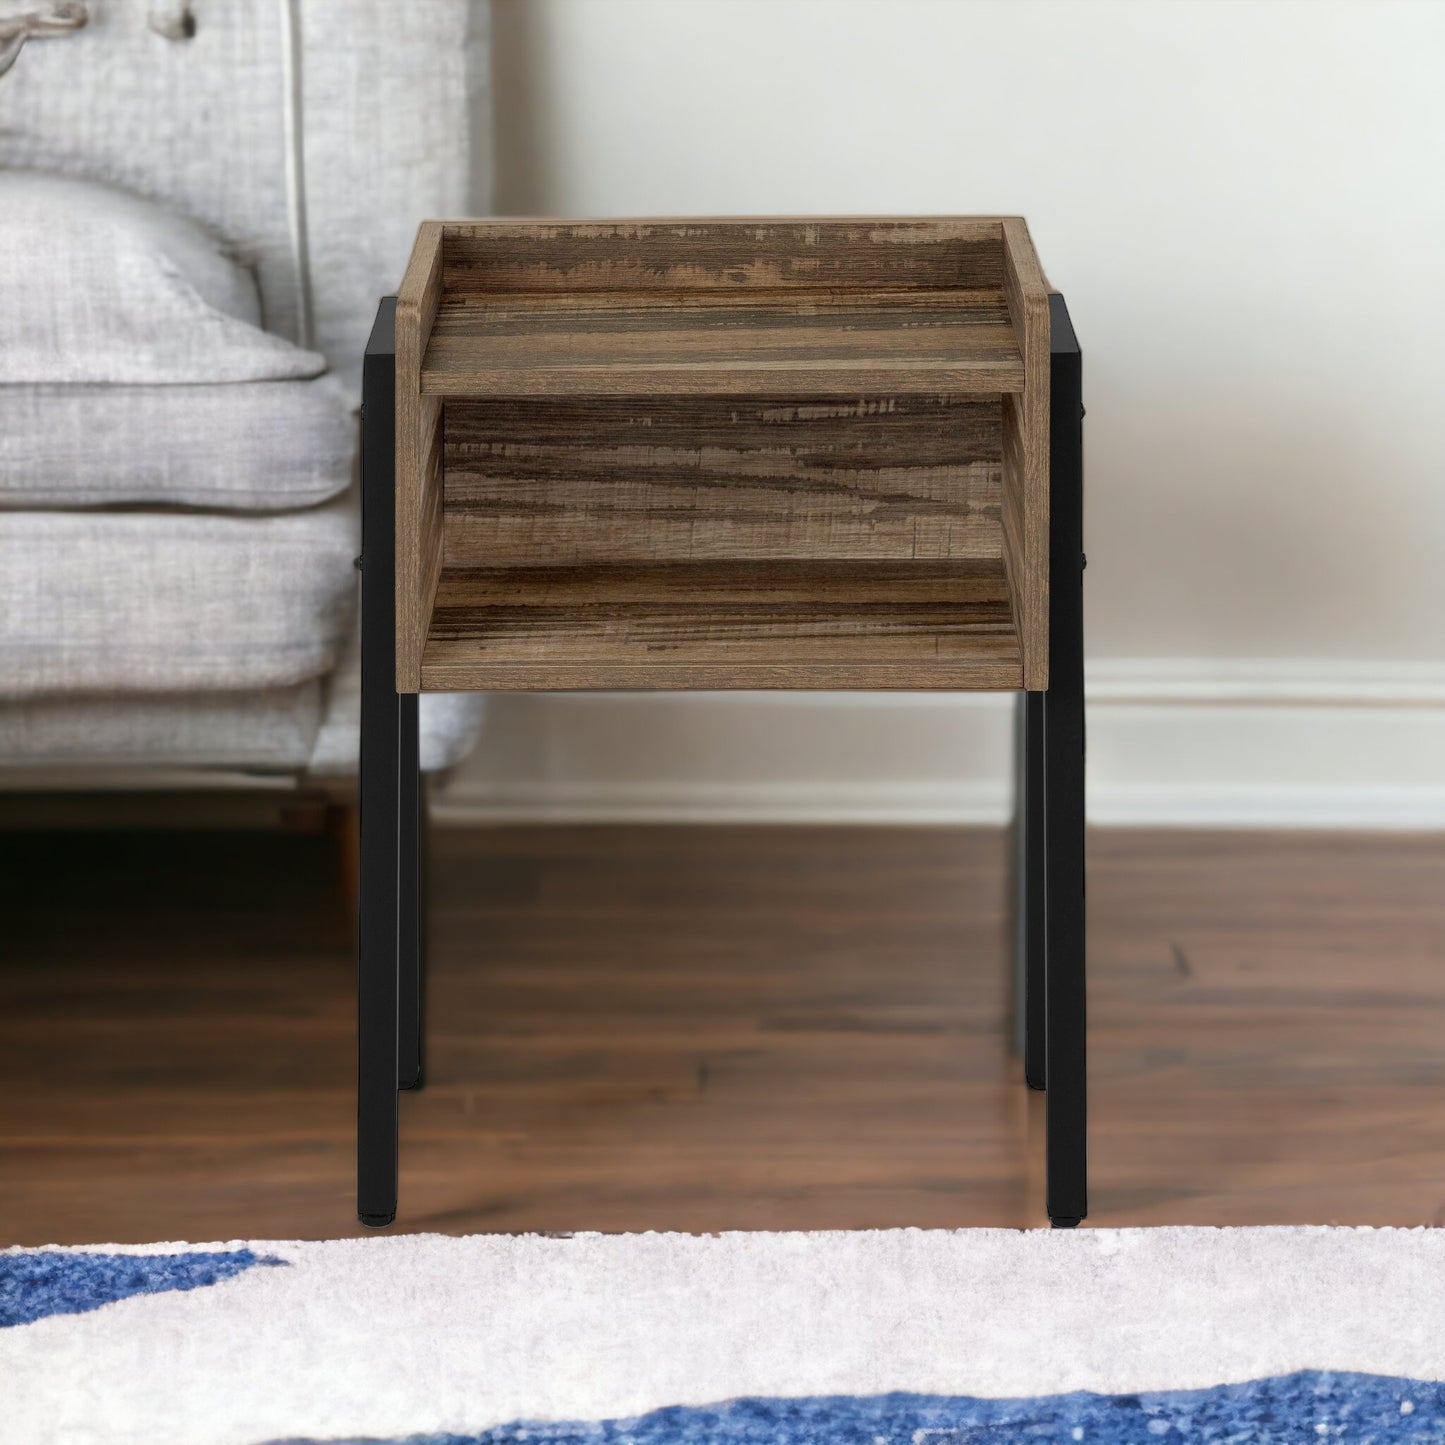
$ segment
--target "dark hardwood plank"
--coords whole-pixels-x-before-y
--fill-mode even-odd
[[[1098,1223],[1115,1215],[1152,1223],[1301,1222],[1445,1224],[1445,1049],[1440,1042],[1445,1003],[1445,906],[1440,887],[1445,839],[1437,835],[1111,833],[1098,834],[1091,859],[1092,965],[1101,980],[1094,1012],[1093,1098],[1104,1126],[1095,1135]]]
[[[1007,1050],[1001,834],[985,829],[561,828],[440,829],[434,864],[431,1086],[404,1099],[402,1228],[444,1230],[801,1228],[1040,1223],[1038,1096],[1026,1096]],[[328,840],[318,835],[11,832],[0,836],[7,946],[0,968],[0,1244],[352,1235],[353,1056],[350,952],[328,888]],[[1093,1224],[1445,1223],[1445,1051],[1438,1042],[1445,997],[1442,837],[1106,832],[1091,837]]]

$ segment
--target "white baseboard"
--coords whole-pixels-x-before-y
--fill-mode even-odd
[[[1099,826],[1306,829],[1349,829],[1369,831],[1438,831],[1445,827],[1445,785],[1422,788],[1359,788],[1346,785],[1293,786],[1184,784],[1171,788],[1126,784],[1089,792],[1089,822]]]
[[[1009,810],[1012,698],[989,695],[745,693],[679,694],[510,694],[492,698],[481,746],[436,799],[442,821],[691,822],[958,824],[1003,822]],[[1225,663],[1169,659],[1096,663],[1090,667],[1088,801],[1090,820],[1107,826],[1445,828],[1445,667],[1249,659]]]

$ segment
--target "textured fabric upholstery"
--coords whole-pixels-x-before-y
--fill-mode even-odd
[[[268,688],[308,681],[334,666],[353,618],[358,537],[353,499],[345,496],[318,509],[254,517],[177,512],[11,512],[0,519],[0,575],[5,578],[6,605],[0,613],[0,698],[134,691],[152,693]]]
[[[29,172],[0,172],[0,383],[198,383],[243,382],[317,376],[326,368],[325,358],[261,329],[255,277],[197,224],[171,210],[108,185]]]
[[[422,770],[429,772],[450,768],[462,760],[476,743],[485,715],[485,697],[481,695],[457,694],[432,694],[421,697],[419,709],[419,757]],[[318,750],[324,738],[324,732],[318,739]]]
[[[322,713],[324,683],[314,679],[294,686],[252,691],[195,693],[124,693],[77,697],[42,697],[13,701],[0,708],[0,762],[22,758],[28,767],[225,768],[231,770],[293,771],[307,766]]]
[[[5,166],[109,181],[161,203],[224,237],[258,275],[266,328],[297,342],[306,341],[301,326],[302,283],[290,226],[285,5],[254,0],[204,7],[194,40],[167,42],[147,26],[148,0],[90,0],[88,26],[68,37],[29,44],[0,84],[0,158]]]
[[[164,770],[209,768],[267,773],[307,771],[321,778],[349,776],[356,768],[356,671],[354,666],[299,685],[256,691],[161,694],[128,693],[23,699],[0,706],[0,776],[7,762],[21,759],[26,768],[142,768]],[[452,767],[472,747],[482,717],[484,698],[465,695],[429,695],[421,699],[420,752],[422,769],[432,772]],[[338,684],[350,692],[349,700],[330,700],[327,692]]]
[[[0,386],[0,507],[70,508],[120,504],[162,504],[221,509],[278,510],[315,505],[344,491],[352,479],[357,433],[355,414],[345,384],[329,374],[311,381],[254,383],[217,386]]]
[[[233,0],[197,8],[194,39],[165,40],[147,24],[153,0],[89,0],[90,25],[65,38],[28,44],[0,83],[0,168],[54,173],[123,186],[203,225],[256,275],[264,328],[325,355],[348,410],[359,400],[360,359],[379,297],[396,289],[420,219],[484,209],[485,195],[469,194],[474,136],[485,137],[487,0]],[[355,534],[346,502],[284,516],[0,511],[0,696],[23,699],[0,706],[0,761],[57,756],[171,764],[354,767],[357,717],[354,674],[327,674],[353,635]],[[280,508],[322,499],[351,472],[333,472],[341,412],[322,409],[322,381],[220,387],[192,436],[165,434],[167,400],[135,397],[133,414],[52,393],[0,396],[0,426],[17,417],[52,424],[53,469],[28,438],[0,452],[0,507],[127,503]],[[477,731],[478,698],[424,698],[423,762],[430,767],[454,762]],[[76,417],[110,430],[116,471],[110,478],[77,457]],[[310,407],[317,409],[311,454],[291,470],[270,465]],[[212,425],[213,456],[199,462],[202,428]],[[243,462],[255,486],[244,501]]]
[[[31,43],[0,82],[0,165],[109,181],[160,202],[221,236],[258,277],[266,329],[324,352],[334,369],[359,389],[360,360],[377,301],[397,288],[420,219],[469,213],[473,102],[486,83],[487,5],[481,0],[233,0],[197,8],[194,39],[163,40],[147,24],[153,0],[89,0],[90,24],[66,38]]]

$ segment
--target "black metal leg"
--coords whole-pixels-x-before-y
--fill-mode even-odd
[[[1015,983],[1015,1045],[1023,1054],[1025,1080],[1029,1088],[1041,1091],[1045,1086],[1045,846],[1043,693],[1023,692],[1016,698],[1014,867]]]
[[[1027,985],[1026,940],[1027,889],[1025,847],[1026,833],[1026,723],[1024,694],[1015,694],[1013,725],[1013,803],[1009,844],[1008,881],[1008,921],[1011,944],[1012,1047],[1021,1056],[1026,1050],[1026,1023],[1025,1018]]]
[[[409,717],[413,739],[416,699],[399,697],[395,689],[394,492],[395,301],[383,301],[364,359],[362,441],[362,603],[361,730],[359,771],[360,859],[358,974],[358,1109],[357,1210],[362,1223],[382,1227],[394,1221],[398,1195],[398,1070],[400,875],[404,716]]]
[[[398,696],[399,712],[398,970],[399,976],[398,1061],[398,1088],[409,1090],[419,1088],[422,1082],[422,1022],[421,1005],[422,971],[421,840],[422,816],[418,745],[418,695],[410,694]]]
[[[1083,569],[1081,356],[1062,296],[1051,296],[1050,597],[1050,686],[1042,698],[1045,829],[1045,1051],[1047,1166],[1046,1209],[1055,1227],[1076,1226],[1087,1214],[1087,1154],[1084,771],[1085,753],[1082,577]]]

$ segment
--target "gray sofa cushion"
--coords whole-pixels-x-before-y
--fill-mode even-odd
[[[262,382],[215,386],[0,386],[0,507],[64,507],[154,503],[230,509],[277,510],[313,505],[345,491],[352,474],[357,428],[345,385],[330,375],[304,381]]]
[[[419,753],[421,769],[428,772],[452,768],[465,757],[476,743],[486,710],[485,695],[448,693],[422,695],[419,705]]]
[[[316,376],[325,369],[325,358],[261,329],[261,307],[254,276],[200,226],[176,213],[110,185],[21,171],[0,171],[0,383],[208,383]]]
[[[197,768],[277,772],[308,772],[321,783],[356,774],[358,741],[357,698],[354,687],[335,688],[333,678],[259,691],[46,697],[10,701],[0,708],[0,788],[6,785],[8,769],[121,767],[171,770]],[[420,700],[420,755],[422,769],[431,772],[452,767],[471,748],[484,705],[482,696],[431,693]]]
[[[0,611],[0,697],[75,695],[131,690],[150,693],[268,688],[302,682],[332,668],[354,614],[355,576],[351,563],[358,549],[355,508],[348,496],[308,511],[254,517],[190,513],[14,512],[0,515],[0,574],[6,578],[5,606]]]
[[[137,694],[27,699],[0,706],[0,777],[6,767],[138,766],[171,769],[217,766],[236,769],[293,770],[305,767],[313,748],[321,713],[324,681],[313,679],[300,685],[256,691],[194,694]]]

